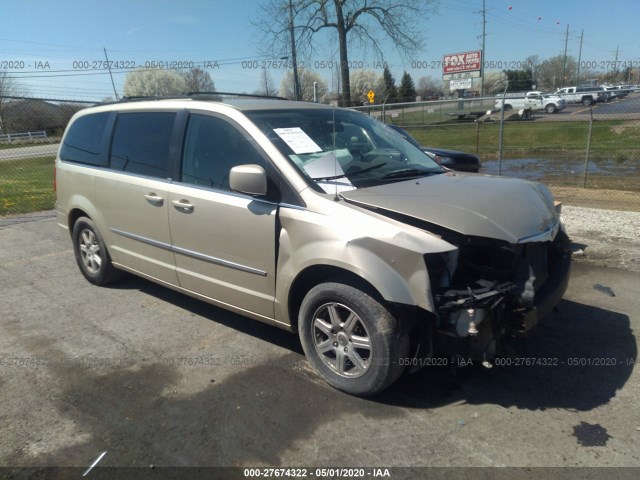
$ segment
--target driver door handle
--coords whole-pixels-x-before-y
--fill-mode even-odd
[[[162,206],[164,201],[164,198],[159,196],[153,192],[146,195],[144,195],[145,199],[151,204],[155,206]]]

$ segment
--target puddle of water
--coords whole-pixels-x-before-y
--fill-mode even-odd
[[[517,159],[503,159],[501,169],[501,175],[532,180],[539,180],[546,176],[553,175],[580,176],[584,174],[584,159],[574,158],[521,158]],[[613,160],[598,160],[589,162],[588,173],[606,176],[622,176],[640,173],[640,161],[629,161],[621,163]],[[499,160],[482,161],[481,173],[493,174],[497,175],[499,168]]]
[[[577,439],[578,443],[583,446],[606,446],[607,441],[612,437],[608,435],[607,430],[598,424],[590,424],[586,422],[581,422],[581,424],[573,427],[574,432],[573,434]]]

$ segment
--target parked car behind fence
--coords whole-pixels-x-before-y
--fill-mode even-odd
[[[481,165],[479,158],[475,155],[460,151],[420,145],[418,141],[413,138],[404,128],[391,124],[387,125],[398,132],[408,141],[419,148],[432,157],[440,164],[450,169],[459,171],[476,173],[480,171]]]

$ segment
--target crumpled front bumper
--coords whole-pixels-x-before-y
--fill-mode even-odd
[[[502,354],[509,338],[524,335],[545,318],[558,304],[567,290],[570,276],[571,262],[570,242],[565,232],[561,230],[552,241],[527,243],[521,246],[514,246],[510,254],[505,248],[494,248],[462,254],[463,261],[457,263],[458,270],[463,269],[465,282],[456,277],[452,285],[440,289],[435,295],[435,303],[437,310],[437,321],[436,332],[439,336],[436,344],[443,353],[454,354],[487,361]],[[487,261],[485,268],[476,264],[473,268],[469,265],[482,256],[479,252],[495,261]],[[501,263],[502,267],[497,274],[489,268]],[[501,259],[490,254],[498,255],[503,250],[506,256]],[[480,276],[483,270],[487,276]]]
[[[553,310],[563,297],[568,287],[570,275],[571,263],[571,251],[566,251],[559,261],[557,261],[549,272],[547,280],[536,293],[533,307],[523,312],[512,312],[509,319],[510,327],[511,331],[518,334],[524,334],[540,322]]]

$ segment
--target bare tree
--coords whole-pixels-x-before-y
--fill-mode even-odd
[[[525,68],[529,69],[531,71],[533,82],[538,89],[539,75],[539,71],[541,63],[539,55],[531,55],[526,58],[524,63],[526,64]]]
[[[20,96],[24,96],[27,94],[27,90],[23,87],[19,85],[5,72],[0,72],[0,132],[7,133],[8,123],[4,117],[5,112],[5,108],[10,99],[5,97]]]
[[[271,75],[268,69],[263,68],[260,73],[259,81],[260,83],[260,88],[256,92],[257,94],[262,95],[273,96],[278,94],[278,90],[275,86]]]
[[[422,36],[417,23],[430,10],[431,0],[288,0],[267,0],[258,11],[259,19],[255,23],[271,41],[265,44],[271,54],[280,55],[289,50],[286,46],[290,40],[291,32],[295,31],[295,42],[289,42],[307,50],[307,55],[311,56],[316,48],[313,41],[317,33],[326,31],[333,32],[337,37],[339,49],[339,59],[343,96],[342,105],[351,105],[350,68],[348,48],[351,41],[357,41],[365,49],[372,48],[379,59],[383,59],[382,40],[386,39],[390,40],[403,57],[407,57],[422,47]]]
[[[573,56],[566,56],[566,65],[564,56],[563,54],[542,61],[539,66],[537,72],[538,89],[554,90],[563,84],[567,85],[571,85],[577,71],[577,62]],[[563,82],[563,71],[565,75]]]
[[[215,85],[209,73],[197,67],[195,67],[183,73],[185,84],[186,92],[211,92],[215,91]]]
[[[418,79],[417,87],[416,92],[421,96],[422,100],[430,99],[434,97],[438,97],[442,92],[442,81],[433,77],[429,76],[423,76]]]
[[[314,82],[317,82],[317,95],[318,99],[322,99],[327,92],[327,82],[316,72],[302,68],[298,69],[301,96],[301,100],[306,101],[313,101],[314,97]],[[280,87],[280,93],[283,97],[294,100],[295,96],[293,74],[290,70],[283,78]]]

